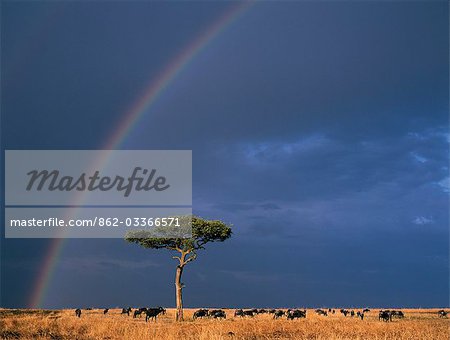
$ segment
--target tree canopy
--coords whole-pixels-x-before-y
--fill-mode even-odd
[[[206,220],[196,216],[185,216],[181,219],[191,218],[191,223],[192,233],[190,237],[165,237],[165,235],[177,235],[171,228],[165,227],[159,227],[156,232],[154,231],[150,233],[139,231],[129,231],[124,239],[129,242],[134,243],[146,248],[157,249],[161,249],[163,248],[176,251],[188,253],[196,253],[197,250],[204,249],[204,245],[211,242],[222,242],[231,237],[232,231],[230,226],[219,220]]]

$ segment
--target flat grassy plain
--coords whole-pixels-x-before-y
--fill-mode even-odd
[[[192,317],[194,309],[185,309],[185,321],[180,323],[174,321],[175,309],[168,309],[166,314],[158,317],[158,322],[145,322],[145,317],[137,318],[120,314],[121,309],[111,309],[105,316],[102,309],[82,310],[81,318],[76,317],[73,309],[69,310],[24,310],[0,309],[0,339],[77,339],[81,340],[96,339],[187,339],[192,340],[227,339],[348,339],[393,339],[397,340],[410,339],[419,339],[448,340],[450,336],[450,319],[438,318],[437,309],[402,309],[406,318],[387,323],[378,321],[378,309],[367,312],[363,321],[355,317],[345,317],[338,312],[329,316],[320,316],[308,309],[307,318],[290,321],[285,318],[274,320],[270,314],[261,314],[251,318],[234,318],[234,310],[227,310],[227,320],[199,319],[193,322]]]

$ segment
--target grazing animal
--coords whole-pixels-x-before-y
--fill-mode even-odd
[[[109,309],[107,308],[105,308],[103,312],[104,315],[108,313]]]
[[[359,317],[362,321],[364,318],[364,312],[362,312],[358,311],[357,313],[357,317]]]
[[[341,309],[340,312],[346,317],[350,312],[349,311],[345,309]]]
[[[306,310],[301,310],[295,309],[297,310],[288,310],[287,315],[287,319],[289,320],[293,320],[296,318],[306,318]]]
[[[277,310],[272,314],[274,314],[273,317],[275,319],[277,319],[285,315],[285,312],[282,310]]]
[[[234,317],[243,317],[244,315],[244,313],[242,309],[236,309],[234,315]]]
[[[404,313],[401,311],[397,311],[393,310],[395,311],[391,311],[391,316],[394,317],[400,318],[404,318]]]
[[[268,313],[273,314],[277,311],[274,309],[270,309],[268,312]]]
[[[147,308],[145,312],[146,314],[146,322],[150,319],[154,319],[155,323],[157,320],[157,316],[160,314],[165,314],[166,312],[166,310],[162,307],[157,307],[155,308]]]
[[[264,314],[269,312],[265,309],[259,309],[258,312],[258,314]]]
[[[90,308],[86,308],[86,310],[93,310],[93,308],[89,307]]]
[[[437,312],[439,317],[442,318],[447,318],[448,316],[447,317],[448,312],[444,310],[440,310]]]
[[[198,309],[200,310],[195,311],[193,317],[194,320],[198,318],[208,317],[209,316],[209,312],[208,309]]]
[[[392,321],[392,315],[390,311],[388,310],[380,310],[379,315],[379,321],[383,321],[386,322]]]
[[[363,313],[370,312],[370,309],[367,308],[363,310]]]
[[[81,308],[80,310],[79,308],[75,310],[75,313],[76,317],[80,318],[81,316]]]
[[[221,310],[213,310],[210,312],[210,316],[214,318],[215,319],[226,319],[226,315],[225,311]]]
[[[127,314],[129,316],[132,311],[132,308],[130,307],[126,308],[128,309],[122,308],[121,314]]]
[[[245,316],[254,317],[255,313],[256,314],[254,309],[250,310],[243,310],[242,312],[242,316]]]
[[[328,315],[327,311],[320,309],[316,309],[315,311],[318,315],[322,315],[326,316]]]
[[[355,315],[354,309],[353,311],[352,309],[350,313],[351,317],[354,317]]]
[[[148,308],[142,307],[134,311],[133,318],[136,318],[139,314],[139,317],[141,317],[142,313],[146,313],[147,309]]]

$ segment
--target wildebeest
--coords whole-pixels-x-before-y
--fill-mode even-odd
[[[109,310],[110,309],[106,308],[103,310],[103,314],[107,314]]]
[[[166,310],[162,307],[157,307],[155,308],[147,308],[145,312],[146,314],[146,322],[150,319],[154,319],[155,323],[156,322],[158,314],[165,314],[166,312]]]
[[[351,317],[354,317],[355,315],[354,309],[353,311],[352,309],[350,313]]]
[[[394,317],[400,318],[404,318],[404,313],[402,311],[398,311],[394,310],[392,311],[391,312],[391,316]]]
[[[277,319],[285,315],[285,312],[282,310],[276,310],[274,313],[273,318],[276,319]]]
[[[252,317],[256,314],[257,314],[257,309],[256,312],[253,308],[252,310],[243,310],[243,316],[247,316]]]
[[[193,315],[193,318],[194,320],[198,318],[208,317],[209,316],[209,312],[208,309],[200,309],[196,311],[195,311]]]
[[[89,307],[90,308],[86,308],[86,310],[93,310],[93,308]]]
[[[243,317],[244,315],[243,310],[241,309],[236,309],[234,315],[234,317]]]
[[[126,308],[128,309],[122,308],[121,314],[127,314],[129,316],[132,311],[132,308],[130,307]]]
[[[270,309],[268,312],[268,313],[273,314],[277,311],[274,309]]]
[[[357,313],[357,317],[359,317],[362,321],[364,318],[364,312],[362,312],[358,311]]]
[[[80,318],[81,316],[81,308],[80,310],[79,308],[75,310],[75,313],[76,317]]]
[[[225,311],[218,309],[220,310],[214,310],[210,311],[210,316],[215,319],[222,319],[220,318],[226,319],[226,315]]]
[[[439,317],[442,318],[447,318],[447,316],[448,312],[444,310],[440,310],[437,312]]]
[[[292,320],[296,318],[306,318],[306,310],[302,310],[296,309],[294,310],[288,310],[287,314],[286,312],[287,318],[288,320]]]
[[[379,315],[379,321],[383,321],[386,322],[392,321],[392,315],[390,311],[388,310],[380,310]]]
[[[318,309],[315,310],[315,311],[318,315],[322,315],[327,316],[328,314],[326,310]]]
[[[145,314],[147,310],[147,308],[146,307],[142,307],[134,311],[133,317],[136,317],[138,314],[141,318],[141,316],[143,312]]]
[[[363,313],[370,312],[370,309],[366,308],[362,311]]]
[[[340,309],[340,312],[346,317],[350,312],[348,310],[344,309]]]
[[[258,312],[258,314],[264,314],[269,312],[265,309],[259,309]]]

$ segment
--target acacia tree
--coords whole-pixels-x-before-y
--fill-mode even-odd
[[[230,226],[218,220],[206,220],[192,215],[192,220],[191,224],[192,228],[192,236],[187,238],[179,237],[155,237],[152,234],[151,237],[143,237],[142,231],[134,231],[128,232],[125,238],[126,241],[137,244],[146,248],[155,249],[166,249],[179,253],[172,258],[178,261],[176,269],[175,281],[176,291],[176,321],[183,321],[183,313],[182,290],[184,286],[181,281],[183,271],[186,264],[193,261],[197,258],[197,251],[204,249],[205,244],[213,242],[222,242],[231,237],[232,232]]]

